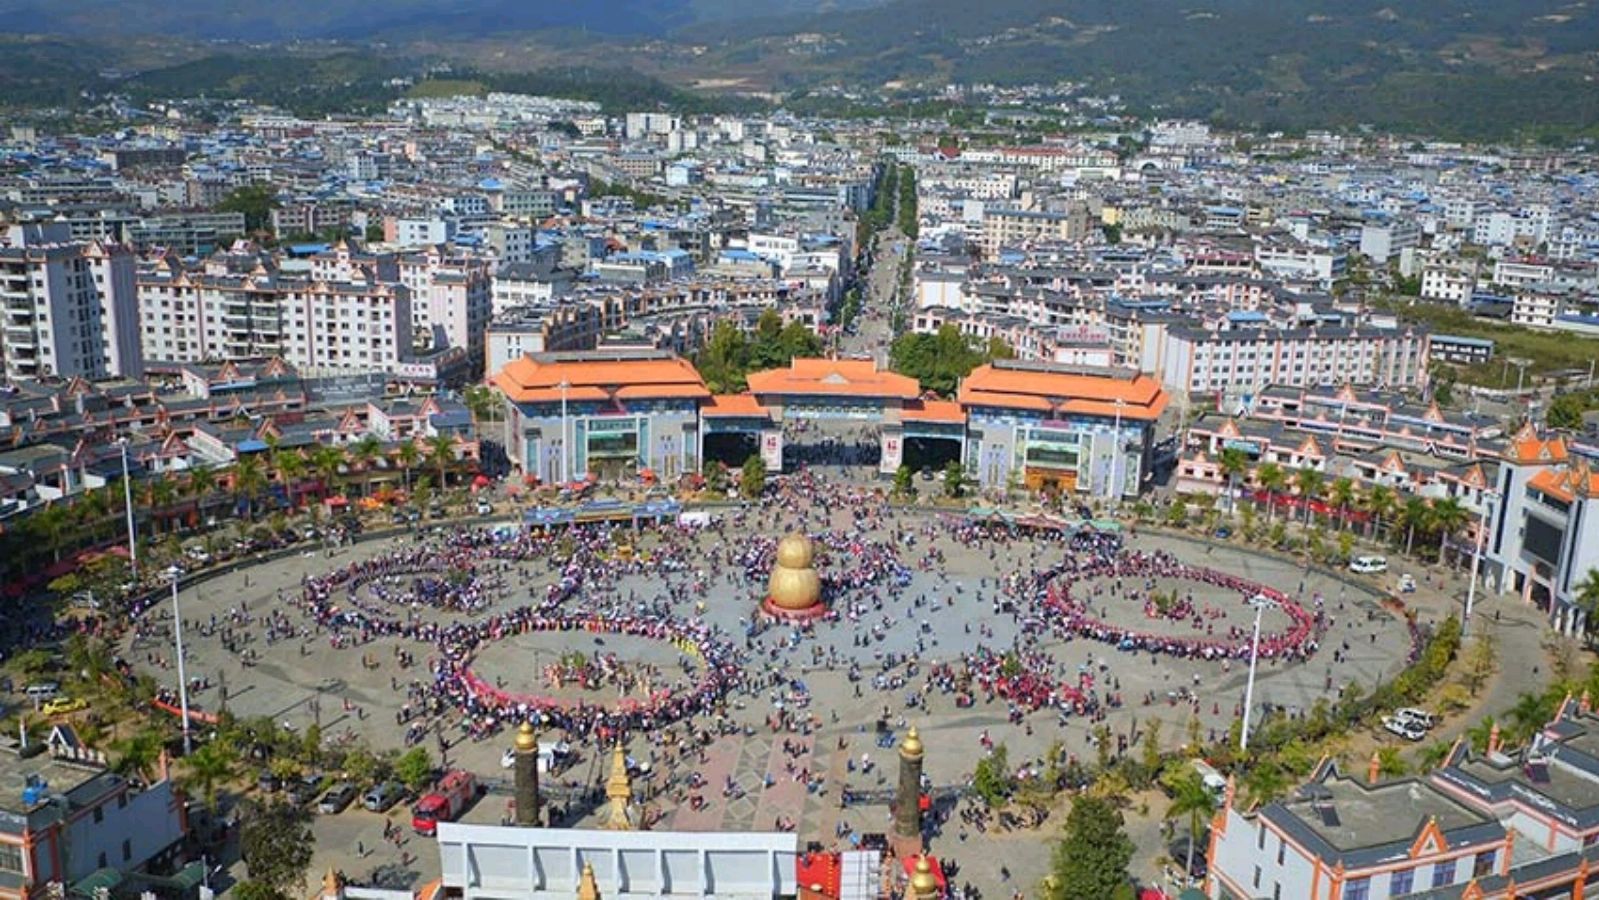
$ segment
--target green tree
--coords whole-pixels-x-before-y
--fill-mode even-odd
[[[1246,471],[1249,463],[1248,457],[1243,450],[1236,447],[1222,449],[1219,459],[1220,468],[1227,480],[1227,509],[1229,516],[1233,513],[1236,501],[1236,485],[1238,477]]]
[[[1010,358],[1014,353],[1005,342],[995,339],[982,344],[967,337],[955,325],[945,324],[934,334],[908,333],[896,338],[890,348],[890,363],[895,371],[918,380],[922,388],[944,396],[952,395],[958,382],[978,366],[996,359]]]
[[[1326,477],[1319,470],[1308,467],[1304,467],[1297,470],[1294,475],[1294,483],[1301,501],[1304,505],[1304,522],[1307,527],[1310,525],[1313,513],[1311,503],[1319,497]]]
[[[411,749],[405,753],[394,763],[394,775],[412,791],[419,791],[433,779],[434,765],[426,749],[419,746]]]
[[[1400,748],[1392,746],[1384,746],[1377,749],[1378,769],[1379,774],[1385,777],[1398,777],[1407,774],[1409,770],[1409,766],[1401,754]]]
[[[1479,629],[1467,651],[1463,680],[1472,697],[1476,695],[1492,675],[1497,663],[1497,641],[1490,629]]]
[[[271,211],[278,206],[275,188],[269,184],[260,182],[237,188],[228,194],[215,208],[222,212],[239,212],[244,214],[246,230],[253,232],[265,230],[270,224]]]
[[[441,489],[448,485],[448,472],[457,462],[454,438],[448,434],[437,434],[426,439],[425,443],[429,460],[435,468],[438,474],[438,484]]]
[[[1189,766],[1182,777],[1172,784],[1172,801],[1167,810],[1166,819],[1171,820],[1187,817],[1189,838],[1185,872],[1192,873],[1195,849],[1208,819],[1215,809],[1215,798],[1197,771]]]
[[[1552,429],[1579,430],[1583,427],[1584,414],[1588,407],[1584,395],[1576,393],[1565,393],[1554,397],[1550,402],[1545,413],[1546,424]]]
[[[732,320],[723,320],[716,323],[702,350],[695,356],[695,364],[712,392],[720,394],[741,392],[746,386],[745,377],[750,368],[751,348],[742,330]]]
[[[1050,876],[1043,893],[1051,900],[1085,900],[1089,898],[1111,898],[1126,890],[1129,881],[1128,868],[1135,847],[1124,833],[1122,815],[1106,801],[1089,795],[1077,797],[1068,815],[1062,840],[1054,847]]]
[[[1333,481],[1327,492],[1328,498],[1337,510],[1340,532],[1347,526],[1348,511],[1357,497],[1357,490],[1353,480],[1348,477],[1339,477]]]
[[[1428,530],[1431,519],[1431,507],[1424,499],[1414,496],[1407,498],[1400,510],[1400,520],[1406,531],[1406,539],[1405,550],[1407,556],[1412,555],[1415,532]]]
[[[893,486],[893,493],[896,497],[907,498],[912,495],[914,488],[912,469],[907,464],[901,464],[895,471]]]
[[[233,886],[232,893],[236,900],[289,900],[287,894],[261,881],[253,879],[245,879]]]
[[[238,759],[237,751],[229,741],[218,739],[206,744],[184,759],[184,780],[191,789],[198,791],[205,806],[215,813],[218,787],[234,776]]]
[[[1002,804],[1014,788],[1013,778],[1008,763],[1008,750],[1004,742],[992,747],[991,752],[977,761],[973,776],[973,791],[991,807],[996,807]]]
[[[1442,497],[1432,502],[1429,518],[1430,527],[1439,532],[1439,561],[1442,565],[1446,560],[1446,552],[1449,541],[1466,523],[1470,518],[1470,514],[1455,497]]]
[[[1287,477],[1281,466],[1273,462],[1267,462],[1260,465],[1255,472],[1255,479],[1260,488],[1266,491],[1267,496],[1268,522],[1273,518],[1276,496],[1287,485]]]
[[[957,460],[950,460],[946,466],[943,475],[943,483],[946,496],[951,499],[959,499],[964,493],[964,471],[962,465]]]
[[[747,499],[753,500],[759,497],[764,489],[767,475],[766,466],[760,454],[752,454],[745,461],[740,472],[740,493]]]
[[[1599,628],[1599,568],[1590,567],[1587,571],[1582,581],[1575,586],[1575,604],[1586,613],[1586,619],[1589,629]]]
[[[261,458],[255,455],[241,456],[233,466],[232,473],[233,491],[235,498],[245,504],[246,519],[253,520],[255,516],[255,503],[267,486],[267,480]]]
[[[1362,500],[1362,508],[1370,517],[1368,525],[1368,537],[1375,538],[1380,537],[1384,520],[1392,514],[1396,506],[1397,500],[1394,490],[1387,485],[1377,484],[1367,490]]]
[[[148,779],[153,773],[164,746],[164,739],[160,732],[146,728],[125,739],[113,743],[111,747],[114,756],[113,771],[123,775]]]
[[[253,802],[246,804],[240,836],[240,850],[251,880],[261,883],[281,894],[288,894],[290,888],[303,889],[305,871],[313,856],[313,841],[309,814],[305,809],[281,801],[267,803]]]

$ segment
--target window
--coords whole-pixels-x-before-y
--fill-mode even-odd
[[[1414,869],[1402,869],[1394,872],[1391,877],[1389,892],[1390,896],[1400,896],[1413,892]]]
[[[1258,889],[1260,885],[1262,873],[1261,869],[1258,865],[1253,868],[1253,876],[1252,887]]]
[[[1361,878],[1349,881],[1343,894],[1344,900],[1369,900],[1370,894],[1370,878]]]
[[[93,820],[95,824],[99,824],[103,821],[104,815],[103,808],[97,806],[93,811]]]
[[[1451,859],[1437,863],[1433,870],[1431,887],[1436,888],[1447,886],[1453,883],[1455,875],[1456,860]]]
[[[1276,859],[1277,866],[1281,867],[1284,863],[1286,842],[1280,839]]]
[[[0,871],[20,874],[23,870],[23,851],[20,845],[0,843]]]
[[[1473,878],[1483,878],[1493,874],[1496,852],[1490,850],[1479,853],[1475,856],[1473,867]]]
[[[125,839],[122,843],[122,858],[123,862],[127,862],[131,860],[131,839]]]

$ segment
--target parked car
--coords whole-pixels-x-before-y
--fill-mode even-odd
[[[1368,555],[1355,557],[1349,564],[1350,571],[1362,574],[1372,574],[1386,572],[1388,564],[1385,557]]]
[[[485,499],[479,499],[475,507],[477,515],[482,516],[487,516],[493,514],[493,507],[489,501]]]
[[[1424,739],[1426,735],[1425,729],[1413,722],[1392,716],[1385,716],[1382,720],[1383,728],[1393,734],[1413,742],[1418,742]]]
[[[1416,583],[1414,577],[1409,573],[1404,573],[1399,577],[1398,584],[1399,591],[1402,593],[1412,593],[1416,591]]]
[[[378,784],[370,789],[362,798],[362,805],[366,810],[374,812],[385,812],[394,806],[404,795],[405,791],[403,786],[397,782],[389,781]]]
[[[1433,727],[1435,723],[1434,717],[1426,711],[1416,708],[1402,708],[1395,710],[1393,717],[1399,720],[1412,723],[1425,730]]]
[[[287,788],[287,799],[294,805],[306,805],[316,798],[324,782],[324,776],[317,774],[307,774],[293,781]]]
[[[318,804],[318,812],[322,814],[335,814],[341,812],[350,805],[357,793],[356,785],[347,781],[341,781],[334,785],[321,799]]]
[[[262,792],[269,793],[274,793],[281,789],[282,783],[278,776],[267,770],[263,770],[258,777],[257,786]]]
[[[53,716],[62,715],[87,709],[89,704],[81,698],[58,697],[45,703],[42,708],[42,713],[47,716]]]

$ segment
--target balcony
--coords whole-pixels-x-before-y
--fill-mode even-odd
[[[36,334],[32,328],[20,328],[7,326],[4,330],[6,343],[9,348],[28,347],[36,347],[38,340]]]

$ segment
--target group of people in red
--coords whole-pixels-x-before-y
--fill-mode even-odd
[[[1143,630],[1109,621],[1110,604],[1141,602],[1146,615],[1157,580],[1193,582],[1237,593],[1242,607],[1261,597],[1290,620],[1285,630],[1261,631],[1258,654],[1265,658],[1305,659],[1315,652],[1321,614],[1308,611],[1282,591],[1224,572],[1182,563],[1166,552],[1123,551],[1113,556],[1097,555],[1072,558],[1041,576],[1038,587],[1057,630],[1115,645],[1119,649],[1205,659],[1242,659],[1250,655],[1254,632],[1241,620],[1218,635],[1213,633],[1224,612],[1207,606],[1203,614],[1195,605],[1191,595],[1178,601],[1185,605],[1184,614],[1176,619],[1192,622],[1204,636],[1183,636]],[[1121,591],[1105,585],[1143,585]],[[1094,612],[1094,603],[1102,604],[1100,614]]]

